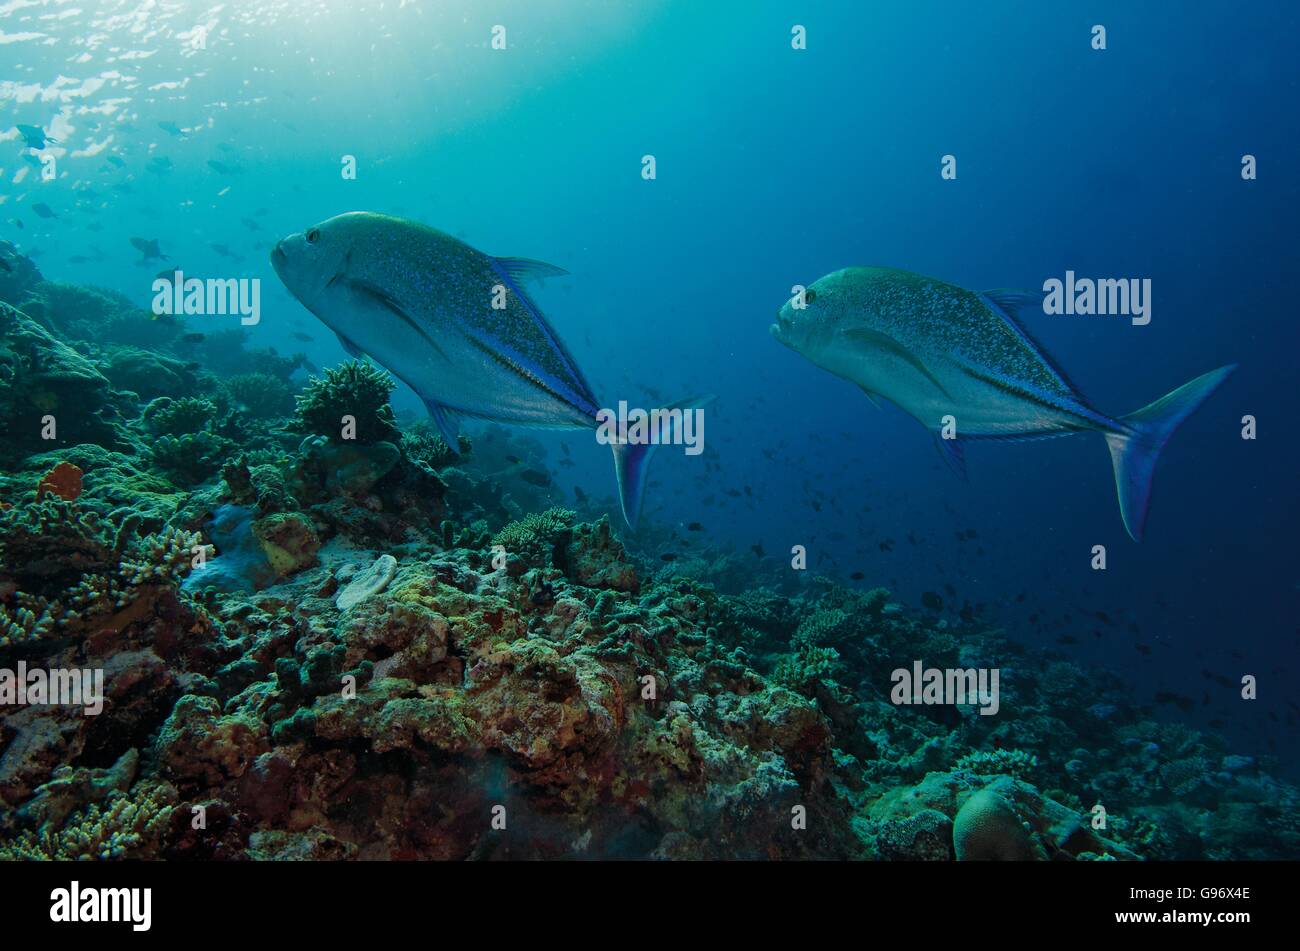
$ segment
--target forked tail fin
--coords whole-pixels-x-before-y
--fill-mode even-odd
[[[1202,375],[1146,406],[1120,419],[1125,425],[1125,432],[1105,434],[1112,460],[1122,518],[1127,531],[1136,542],[1141,540],[1148,509],[1152,479],[1157,458],[1169,438],[1181,423],[1211,395],[1236,368],[1235,364],[1222,367]]]
[[[639,516],[644,494],[646,473],[649,460],[659,444],[640,442],[611,442],[623,516],[629,527],[635,529]],[[700,408],[713,401],[715,395],[710,394],[681,400],[664,407],[666,411],[679,410],[685,412]],[[679,434],[672,432],[669,438],[676,443]]]

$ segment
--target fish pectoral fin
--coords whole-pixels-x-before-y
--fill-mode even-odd
[[[568,271],[557,266],[531,259],[510,257],[496,257],[495,261],[515,283],[521,284],[526,280],[541,280],[550,277],[568,275]]]
[[[447,355],[429,333],[401,304],[382,288],[367,281],[343,278],[337,280],[359,297],[390,312],[415,333],[446,361]]]
[[[339,343],[348,354],[355,359],[363,359],[366,355],[356,344],[341,334],[336,333]]]
[[[873,350],[891,354],[905,361],[933,383],[945,395],[951,399],[951,395],[937,378],[918,356],[892,337],[884,333],[867,328],[853,328],[842,331],[843,336],[855,345]]]
[[[421,397],[428,413],[446,444],[452,453],[458,456],[461,454],[458,439],[458,426],[449,409],[429,398]]]
[[[873,392],[866,387],[859,384],[859,387],[874,407],[879,411],[883,411],[883,407],[877,394]]]

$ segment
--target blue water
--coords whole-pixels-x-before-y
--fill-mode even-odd
[[[190,275],[261,278],[263,315],[247,344],[303,353],[321,368],[344,359],[339,345],[279,284],[266,258],[276,239],[345,210],[368,209],[419,219],[491,253],[539,258],[571,271],[536,294],[604,402],[650,406],[695,392],[715,391],[702,458],[662,452],[651,474],[644,532],[701,521],[710,538],[781,557],[794,544],[807,545],[813,570],[890,587],[911,604],[933,590],[949,614],[967,603],[1014,636],[1120,672],[1147,698],[1166,690],[1192,698],[1194,710],[1158,707],[1168,717],[1219,725],[1243,752],[1296,751],[1295,651],[1300,637],[1295,358],[1297,82],[1295,4],[962,3],[362,3],[179,5],[174,13],[96,2],[79,13],[9,2],[0,18],[0,231],[54,280],[114,287],[146,307],[158,261],[141,267],[128,236],[152,237]],[[1161,459],[1145,540],[1137,545],[1123,533],[1105,444],[1096,436],[968,449],[969,484],[947,471],[923,429],[894,407],[878,411],[856,390],[772,341],[767,326],[794,286],[857,263],[905,268],[970,288],[1034,287],[1065,274],[1152,280],[1152,323],[1135,327],[1125,318],[1033,316],[1026,326],[1098,410],[1126,414],[1215,366],[1237,362],[1239,371],[1174,437]],[[574,484],[614,505],[608,452],[584,432],[539,434],[554,455],[563,441],[578,461],[555,494],[562,503]],[[45,183],[21,158],[16,122],[42,126],[60,142],[57,179]],[[1260,700],[1248,703],[1204,675],[1259,678]],[[205,49],[191,50],[182,34],[210,16]],[[807,26],[808,49],[791,49],[791,25]],[[1258,180],[1241,179],[1241,157],[1257,156]],[[1107,50],[1090,48],[1092,24],[1107,27]],[[1244,415],[1258,417],[1259,439],[1239,437]],[[1107,547],[1107,571],[1090,569],[1091,548]],[[957,179],[940,178],[942,155],[957,157]],[[491,49],[492,25],[506,25],[507,49]],[[356,156],[357,179],[340,176],[342,156]],[[657,178],[642,179],[642,156],[655,156]],[[397,406],[414,415],[419,404],[403,390]],[[224,244],[244,261],[217,256],[211,244]]]

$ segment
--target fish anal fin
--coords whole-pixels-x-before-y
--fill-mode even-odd
[[[449,410],[444,406],[429,398],[421,397],[429,415],[451,452],[459,456],[461,452],[459,447],[457,423]]]
[[[943,438],[940,434],[935,433],[935,447],[950,469],[964,482],[969,481],[966,465],[964,447],[960,440]]]

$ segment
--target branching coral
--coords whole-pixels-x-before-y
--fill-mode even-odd
[[[1037,757],[1033,754],[1019,749],[976,750],[958,760],[955,768],[983,776],[1006,775],[1023,780],[1029,779],[1038,765]]]
[[[139,536],[139,520],[125,519],[115,528],[95,512],[83,512],[74,505],[49,497],[36,505],[0,512],[0,563],[6,565],[0,577],[9,579],[14,588],[11,604],[0,604],[0,644],[43,639],[69,633],[87,621],[112,615],[130,606],[145,588],[178,584],[189,570],[192,546],[198,542],[198,535],[175,529]]]
[[[237,448],[233,441],[207,430],[178,436],[164,435],[157,438],[152,444],[150,450],[152,460],[156,466],[179,484],[185,486],[195,486],[212,480],[221,474],[222,468]]]
[[[458,445],[461,455],[452,452],[441,435],[429,432],[426,426],[422,424],[403,433],[400,446],[403,456],[416,465],[428,471],[433,472],[458,462],[466,454],[471,451],[472,446],[469,438],[463,435],[458,437]]]
[[[773,682],[808,696],[812,696],[818,683],[823,680],[835,680],[843,671],[838,652],[834,648],[805,645],[795,652],[782,655],[775,664],[771,676]]]
[[[156,435],[179,436],[201,432],[209,427],[217,417],[217,407],[212,401],[194,397],[175,399],[168,397],[159,397],[148,403],[142,413],[141,419],[147,430]]]
[[[531,513],[521,520],[507,524],[492,538],[492,545],[504,547],[508,557],[514,556],[531,566],[545,566],[550,565],[557,539],[570,529],[576,516],[572,511],[556,507],[537,513]]]
[[[327,370],[322,377],[312,377],[303,393],[296,398],[296,425],[301,432],[328,437],[332,441],[342,441],[343,418],[348,415],[356,420],[356,442],[366,444],[382,441],[395,441],[401,438],[388,400],[396,385],[389,373],[368,363],[357,361],[349,361]]]
[[[131,795],[116,793],[102,803],[91,803],[74,813],[57,829],[23,830],[7,842],[0,843],[0,861],[69,861],[90,859],[111,860],[155,856],[168,831],[175,808],[175,791],[164,785],[150,786],[141,784]]]
[[[295,401],[292,389],[286,381],[269,373],[259,372],[234,375],[225,379],[222,384],[234,405],[256,419],[273,419],[289,415],[293,412]]]

